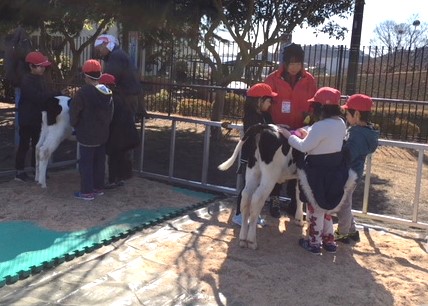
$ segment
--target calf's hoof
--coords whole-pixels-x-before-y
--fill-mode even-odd
[[[247,241],[245,240],[240,240],[239,242],[239,246],[242,248],[246,248],[247,246]]]
[[[304,220],[303,219],[299,220],[300,219],[295,219],[294,221],[296,225],[303,227],[304,225]]]
[[[249,248],[253,250],[256,250],[257,248],[258,247],[256,242],[253,242],[247,241],[248,247]]]

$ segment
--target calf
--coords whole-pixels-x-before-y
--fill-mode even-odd
[[[245,180],[245,186],[242,192],[241,206],[242,220],[243,220],[239,238],[241,247],[257,248],[256,235],[257,219],[265,202],[276,183],[281,183],[291,179],[297,179],[297,169],[295,159],[301,157],[303,160],[303,154],[291,148],[287,141],[282,135],[276,125],[263,125],[259,124],[249,128],[242,139],[238,143],[231,157],[217,168],[223,171],[226,170],[232,166],[240,151],[245,141],[250,138],[254,138],[256,144],[256,148],[254,154],[250,156],[247,166]],[[297,199],[298,205],[295,219],[303,226],[303,213],[302,204],[297,193]]]
[[[68,139],[72,139],[72,128],[70,124],[69,107],[70,97],[62,96],[57,96],[49,99],[46,103],[42,112],[42,125],[40,137],[36,147],[36,158],[35,181],[39,183],[42,188],[46,188],[46,171],[49,160],[52,154],[63,140]]]

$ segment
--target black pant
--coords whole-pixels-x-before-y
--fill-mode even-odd
[[[15,166],[16,170],[24,170],[25,166],[25,162],[27,153],[31,145],[32,150],[31,155],[31,166],[34,167],[36,163],[35,158],[35,149],[36,145],[39,140],[41,129],[41,125],[23,125],[19,127],[19,143],[18,148],[16,153]]]
[[[109,175],[109,180],[108,178],[109,183],[114,183],[119,181],[128,179],[132,177],[132,151],[116,151],[118,152],[109,153],[108,161]]]

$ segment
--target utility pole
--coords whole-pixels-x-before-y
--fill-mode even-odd
[[[358,68],[359,57],[362,26],[364,8],[365,0],[356,0],[354,10],[353,24],[352,27],[351,42],[349,58],[346,87],[346,94],[351,95],[356,93],[356,84]]]

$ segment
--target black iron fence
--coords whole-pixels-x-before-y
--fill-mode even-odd
[[[222,90],[227,90],[222,118],[236,122],[242,118],[242,113],[245,89],[254,83],[263,81],[267,75],[278,67],[280,56],[280,46],[274,46],[255,57],[245,69],[241,77],[224,87],[216,86],[211,75],[211,67],[199,58],[186,41],[181,40],[172,42],[164,42],[160,45],[148,46],[144,51],[144,56],[138,55],[143,87],[145,91],[146,103],[148,111],[197,117],[210,118],[216,95]],[[428,72],[428,48],[411,49],[393,49],[370,47],[363,47],[360,52],[358,73],[355,77],[356,83],[356,92],[367,94],[375,98],[373,121],[380,126],[382,137],[388,139],[427,142],[428,136],[428,95],[427,90]],[[305,66],[316,78],[319,87],[324,86],[336,87],[345,94],[348,77],[349,49],[345,46],[305,45]],[[237,44],[229,43],[218,46],[218,50],[225,68],[232,69],[239,51]],[[0,79],[0,100],[13,102],[13,90],[4,80]],[[67,59],[67,64],[61,67],[68,67],[72,58],[69,47],[65,46],[62,57]],[[92,55],[90,46],[79,59],[81,63]],[[77,46],[87,40],[82,39],[75,42]]]

